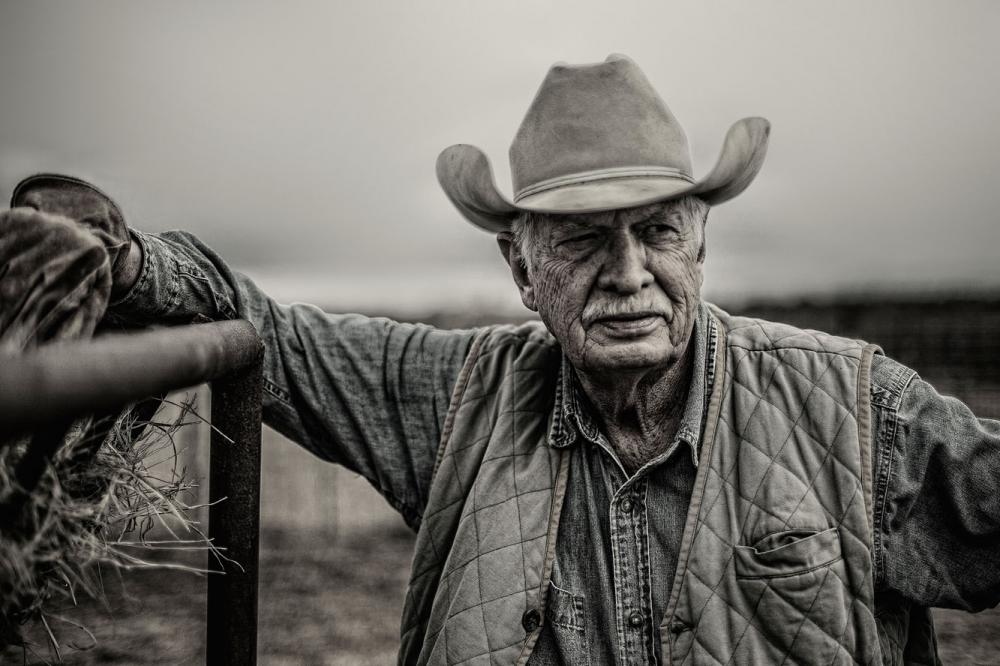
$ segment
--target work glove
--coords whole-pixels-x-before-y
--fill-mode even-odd
[[[108,255],[100,238],[68,218],[22,207],[0,213],[0,352],[21,352],[51,341],[90,337],[107,306],[111,287],[111,273]]]
[[[74,221],[99,239],[107,253],[112,281],[112,295],[116,297],[128,289],[136,276],[136,267],[129,265],[129,257],[132,241],[124,217],[116,203],[108,196],[92,185],[80,179],[58,174],[38,174],[24,179],[14,187],[10,205],[12,209],[27,207],[45,213],[59,215]]]

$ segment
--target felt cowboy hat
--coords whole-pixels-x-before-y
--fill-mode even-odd
[[[717,165],[702,179],[694,179],[686,136],[679,124],[637,65],[625,55],[611,55],[602,63],[582,65],[554,64],[544,79],[511,146],[509,153],[514,194],[512,200],[498,190],[488,158],[478,147],[461,143],[443,150],[437,161],[437,177],[447,196],[469,222],[491,232],[509,230],[511,221],[523,211],[561,214],[594,212],[645,205],[693,194],[714,206],[741,193],[757,174],[765,156],[770,125],[764,118],[743,118],[728,130]]]

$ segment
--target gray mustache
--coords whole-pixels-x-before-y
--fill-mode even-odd
[[[648,298],[640,300],[628,300],[592,303],[586,306],[582,315],[582,320],[585,325],[589,325],[596,321],[601,319],[626,315],[659,315],[664,317],[668,322],[672,320],[672,309],[669,304],[651,302]]]

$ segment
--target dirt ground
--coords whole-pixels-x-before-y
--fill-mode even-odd
[[[259,664],[276,666],[393,664],[396,657],[399,618],[414,539],[408,531],[397,530],[339,535],[335,538],[313,533],[268,530],[263,534],[260,579]],[[120,580],[107,580],[107,607],[88,601],[64,613],[67,619],[85,623],[95,635],[98,643],[89,650],[64,649],[63,658],[66,664],[160,665],[204,664],[204,578],[177,572],[132,572]],[[945,664],[1000,664],[1000,609],[974,615],[951,611],[936,612],[942,657]],[[10,649],[0,654],[3,664],[41,664],[54,662],[51,651],[41,644],[33,654]],[[52,627],[66,642],[87,645],[90,639],[67,624],[55,622]],[[43,639],[36,627],[35,640]]]
[[[401,530],[375,536],[362,534],[329,539],[324,547],[322,535],[267,530],[263,533],[260,570],[258,655],[260,664],[289,665],[339,665],[394,664],[399,640],[399,621],[414,539],[409,532]],[[85,624],[95,635],[98,643],[89,650],[63,650],[65,664],[163,665],[204,664],[205,626],[205,579],[185,572],[129,572],[121,580],[105,578],[107,606],[83,599],[79,607],[65,610],[65,618]],[[40,644],[25,656],[20,649],[8,649],[0,654],[2,664],[45,664],[54,661],[40,627],[32,627],[32,635]],[[88,636],[64,623],[52,622],[51,627],[66,643],[89,644]]]

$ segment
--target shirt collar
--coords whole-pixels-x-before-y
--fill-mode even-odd
[[[698,463],[698,451],[708,396],[714,373],[714,350],[718,335],[714,320],[709,316],[706,305],[702,301],[698,307],[692,335],[694,357],[691,381],[676,438],[690,446],[695,467]],[[600,436],[599,429],[581,399],[580,389],[576,374],[567,357],[563,353],[557,385],[555,401],[548,441],[554,448],[565,448],[575,443],[581,435],[591,442],[596,442]]]

